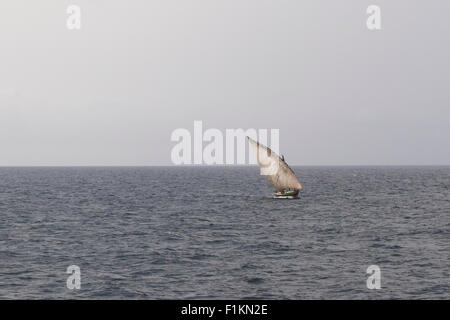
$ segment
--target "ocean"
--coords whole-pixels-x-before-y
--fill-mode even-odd
[[[273,199],[271,188],[256,166],[228,167],[134,167],[0,168],[0,298],[5,299],[450,299],[450,167],[293,167],[304,188],[298,200]],[[80,289],[69,289],[67,268],[74,264],[80,268]],[[367,268],[375,264],[380,270],[380,289],[369,289]]]

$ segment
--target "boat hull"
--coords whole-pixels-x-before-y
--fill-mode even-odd
[[[274,192],[274,198],[279,199],[294,199],[298,198],[299,190],[284,190],[282,191]]]
[[[299,196],[278,196],[274,195],[273,198],[276,199],[299,199]]]

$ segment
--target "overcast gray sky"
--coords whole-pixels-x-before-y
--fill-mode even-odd
[[[450,164],[450,2],[446,0],[419,1],[415,0],[373,1],[297,0],[70,0],[2,0],[0,7],[0,165],[171,165],[170,152],[175,143],[170,141],[171,131],[183,127],[193,131],[193,120],[202,120],[204,128],[279,128],[281,150],[291,165],[353,165]],[[381,6],[382,30],[370,32],[366,27],[366,9],[371,3]],[[82,30],[71,31],[66,28],[67,8],[71,4],[80,5],[82,12]]]

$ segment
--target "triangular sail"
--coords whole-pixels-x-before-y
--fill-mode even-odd
[[[248,137],[250,143],[255,150],[257,154],[257,162],[261,169],[262,174],[265,175],[269,182],[272,184],[276,191],[281,191],[291,189],[297,190],[301,190],[302,187],[298,179],[292,170],[285,161],[269,148],[252,139]]]

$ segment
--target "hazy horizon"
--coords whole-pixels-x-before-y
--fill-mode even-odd
[[[195,119],[203,121],[204,129],[280,129],[280,149],[291,166],[450,166],[450,45],[446,39],[450,33],[449,1],[438,0],[430,3],[422,1],[351,0],[344,3],[328,0],[312,1],[270,0],[212,1],[203,0],[133,1],[116,0],[91,2],[87,0],[30,2],[23,0],[5,0],[0,5],[0,34],[2,41],[0,87],[0,167],[60,166],[171,166],[171,133],[178,128],[185,128],[192,132]],[[382,30],[371,31],[366,28],[366,9],[371,3],[381,7]],[[81,8],[81,30],[68,30],[66,8],[73,3]]]
[[[0,168],[154,168],[152,167],[177,168],[179,167],[184,168],[196,168],[209,167],[207,168],[216,167],[225,167],[229,168],[236,167],[242,168],[243,167],[253,167],[258,168],[257,165],[214,165],[208,165],[204,164],[200,165],[179,165],[169,164],[167,165],[41,165],[19,166],[0,166]],[[288,166],[295,167],[309,168],[334,167],[362,167],[366,168],[389,167],[395,168],[422,167],[420,168],[429,167],[450,167],[450,165],[298,165],[294,164]]]

